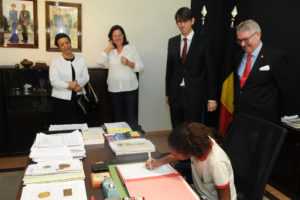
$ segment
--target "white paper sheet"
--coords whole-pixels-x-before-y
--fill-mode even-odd
[[[55,183],[37,184],[26,185],[23,189],[21,200],[36,200],[40,199],[47,200],[87,200],[85,185],[83,179],[78,181],[59,182]]]
[[[119,173],[121,173],[123,179],[127,180],[128,179],[133,179],[142,178],[159,176],[171,174],[177,174],[178,172],[168,165],[163,165],[157,168],[151,170],[146,168],[145,165],[144,161],[143,163],[126,164],[122,165],[117,165],[117,170],[118,168]]]

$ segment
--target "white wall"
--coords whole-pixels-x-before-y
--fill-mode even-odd
[[[99,53],[106,47],[108,39],[107,35],[111,26],[118,24],[124,27],[129,42],[135,45],[139,51],[145,66],[145,70],[140,76],[139,111],[139,122],[146,131],[168,130],[171,129],[169,109],[165,102],[165,72],[167,48],[168,37],[169,38],[179,33],[175,23],[174,16],[178,8],[185,6],[190,7],[190,0],[98,0],[60,0],[59,2],[82,3],[82,54],[86,59],[89,67],[93,67],[97,66],[96,59]],[[0,48],[0,64],[13,64],[18,63],[25,58],[34,61],[45,61],[49,64],[52,57],[60,54],[55,52],[46,52],[45,15],[45,0],[38,0],[38,17],[39,49]]]

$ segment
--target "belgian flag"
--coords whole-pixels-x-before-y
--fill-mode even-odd
[[[227,44],[225,50],[224,60],[223,71],[223,79],[221,95],[220,102],[219,128],[219,129],[222,134],[226,134],[227,130],[233,119],[234,107],[233,103],[234,97],[234,79],[233,58],[233,54],[234,50],[237,46],[236,42],[235,41],[236,37],[236,33],[234,28],[230,28],[229,33],[227,39]]]

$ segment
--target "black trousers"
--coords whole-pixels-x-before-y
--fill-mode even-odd
[[[27,26],[26,25],[22,25],[21,27],[22,31],[22,35],[24,43],[25,42],[29,41],[28,40]]]
[[[133,130],[137,130],[138,124],[138,90],[134,90],[132,91],[124,92],[120,92],[114,93],[110,92],[110,100],[111,102],[114,119],[115,122],[120,122],[124,121],[128,123]]]
[[[202,103],[204,102],[199,102],[199,104],[195,105],[190,104],[186,95],[186,92],[184,87],[180,87],[180,91],[175,100],[171,100],[170,109],[171,121],[173,129],[180,124],[184,122],[201,122],[202,114]]]
[[[87,121],[86,117],[80,109],[77,103],[77,99],[75,98],[74,98],[71,100],[66,100],[53,97],[52,98],[54,109],[54,113],[53,117],[52,124],[75,124],[86,123]]]

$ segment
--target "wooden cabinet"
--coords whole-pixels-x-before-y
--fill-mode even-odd
[[[51,96],[51,87],[48,75],[48,67],[44,68],[22,69],[12,68],[1,68],[0,71],[0,155],[7,155],[28,153],[37,132],[43,130],[47,130],[52,121],[53,113],[53,109]],[[106,122],[111,122],[112,120],[106,82],[107,76],[107,70],[103,69],[89,69],[90,81],[94,89],[100,100],[100,109],[89,112],[88,117],[88,126],[99,126]]]

